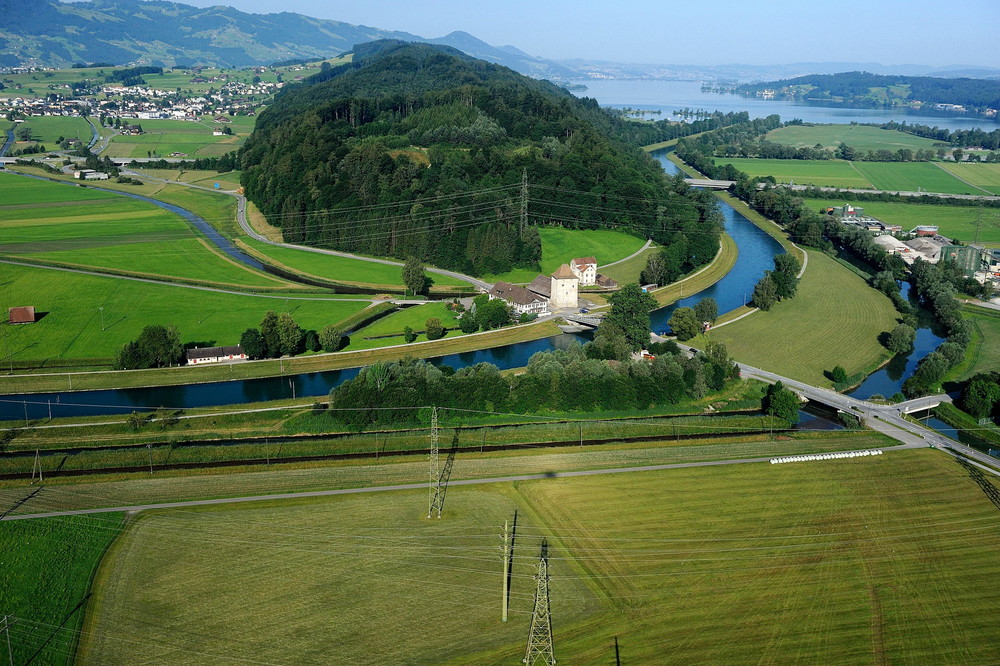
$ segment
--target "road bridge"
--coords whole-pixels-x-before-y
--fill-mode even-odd
[[[590,328],[597,328],[603,318],[596,314],[571,314],[569,315],[561,315],[567,322],[569,322]]]
[[[934,408],[943,403],[951,403],[953,400],[952,396],[945,394],[938,394],[940,395],[926,396],[903,402],[897,403],[893,406],[902,414],[909,414]]]
[[[698,178],[686,178],[685,181],[689,186],[708,189],[719,190],[727,190],[736,182],[731,180],[700,179]]]

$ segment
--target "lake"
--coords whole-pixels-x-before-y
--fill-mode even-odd
[[[662,115],[646,116],[652,120],[666,119],[675,111],[685,108],[727,112],[748,111],[753,118],[777,114],[785,121],[797,118],[807,122],[824,124],[873,123],[879,124],[893,121],[934,126],[951,130],[980,128],[987,132],[1000,128],[1000,122],[980,116],[968,116],[944,111],[901,109],[875,109],[826,106],[818,103],[755,98],[727,93],[702,92],[700,82],[645,80],[590,80],[577,82],[587,86],[587,90],[573,93],[579,97],[592,97],[603,106],[628,107],[647,110],[662,110]]]

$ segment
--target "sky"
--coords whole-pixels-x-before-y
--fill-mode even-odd
[[[280,0],[177,0],[200,7],[224,4],[252,13],[291,12],[435,38],[461,29],[495,46],[512,45],[532,55],[550,59],[581,59],[639,63],[708,65],[731,64],[769,65],[802,62],[872,62],[887,65],[912,64],[935,66],[960,64],[1000,68],[1000,50],[996,46],[996,35],[1000,26],[1000,0],[766,0],[633,0],[621,3],[608,0],[509,0],[486,2],[463,0]]]

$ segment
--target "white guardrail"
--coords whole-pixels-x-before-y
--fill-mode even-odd
[[[874,449],[876,450],[866,450],[836,453],[793,456],[770,459],[770,464],[779,464],[783,463],[838,459],[882,455],[882,450]]]

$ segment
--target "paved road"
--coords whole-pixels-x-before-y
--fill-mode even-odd
[[[606,268],[629,260],[641,254],[651,247],[653,246],[653,241],[650,239],[637,251],[628,256],[618,260],[598,267],[599,268]]]

